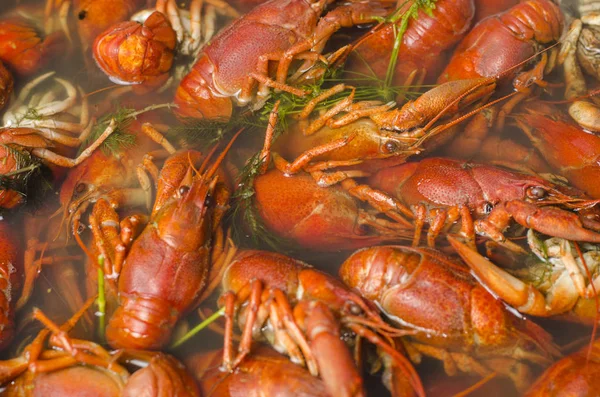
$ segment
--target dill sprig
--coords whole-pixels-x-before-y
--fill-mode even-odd
[[[404,34],[407,30],[410,19],[417,19],[419,10],[423,10],[427,14],[431,16],[437,0],[406,0],[397,10],[388,17],[384,21],[393,24],[395,37],[390,59],[386,73],[386,77],[384,83],[384,88],[391,87],[398,58],[400,48]],[[409,1],[414,1],[407,10],[403,12],[401,11]]]
[[[43,116],[39,114],[37,109],[35,108],[28,108],[26,112],[19,119],[17,124],[20,124],[23,120],[27,119],[28,120],[39,120],[43,119]]]
[[[249,114],[235,117],[227,121],[203,119],[189,119],[183,120],[181,124],[173,126],[167,131],[166,135],[171,139],[180,142],[182,146],[188,147],[205,148],[212,146],[224,139],[229,138],[237,131],[241,128],[251,129],[255,128],[264,131],[266,128],[266,124],[257,119],[254,115]]]
[[[232,225],[236,225],[233,230],[235,241],[242,241],[245,235],[251,238],[254,245],[258,245],[262,242],[272,249],[280,252],[291,251],[291,243],[272,233],[264,224],[258,213],[254,203],[255,190],[254,183],[255,178],[261,174],[261,170],[264,160],[259,152],[249,159],[240,174],[237,188],[233,195],[233,201],[230,214],[234,221]],[[240,229],[247,226],[247,231]]]
[[[382,80],[365,78],[358,79],[335,79],[327,80],[328,83],[338,83],[342,82],[355,87],[354,101],[382,101],[382,103],[388,102],[388,95],[394,97],[401,95],[412,98],[418,97],[419,93],[411,87],[405,86],[395,86],[384,89]],[[320,86],[314,86],[310,94],[303,97],[299,97],[286,92],[275,93],[265,104],[260,113],[260,119],[265,125],[272,110],[276,102],[280,100],[279,114],[283,130],[287,129],[287,123],[290,117],[300,113],[312,99],[323,93],[332,84],[328,84],[326,87]],[[315,111],[327,110],[335,105],[349,95],[351,88],[347,87],[345,90],[332,96],[321,102],[315,107]],[[365,81],[380,83],[379,85],[353,85],[358,82],[364,84]]]
[[[82,151],[99,137],[105,130],[113,119],[116,123],[115,131],[102,143],[101,148],[105,154],[115,156],[124,151],[125,151],[136,145],[136,136],[126,131],[131,123],[140,115],[147,112],[163,108],[170,108],[175,105],[171,103],[151,105],[139,110],[132,108],[118,106],[114,112],[106,114],[99,118],[96,124],[87,138],[78,151]]]
[[[275,136],[285,131],[291,118],[303,111],[307,104],[326,90],[337,84],[342,83],[355,88],[354,101],[378,101],[386,102],[399,96],[412,99],[419,97],[422,86],[385,86],[385,81],[374,76],[350,71],[343,72],[353,77],[347,78],[341,78],[342,67],[326,69],[322,77],[313,83],[299,87],[310,92],[306,96],[300,97],[284,91],[277,92],[273,91],[261,109],[255,112],[246,110],[228,120],[187,119],[180,124],[170,128],[166,135],[171,139],[181,142],[183,146],[192,147],[209,147],[224,139],[228,138],[241,128],[254,129],[264,133],[268,125],[268,120],[276,102],[280,102],[278,111],[279,119]],[[328,98],[317,105],[314,111],[322,111],[330,108],[348,96],[351,89],[347,89]]]
[[[377,77],[374,73],[370,75],[351,71],[344,71],[342,66],[337,68],[328,68],[323,76],[315,83],[301,87],[310,92],[306,96],[300,97],[287,92],[274,92],[260,111],[259,115],[261,121],[266,127],[269,116],[276,103],[279,102],[279,122],[283,130],[287,130],[289,118],[302,112],[309,102],[320,95],[325,91],[335,85],[342,83],[346,84],[346,89],[322,101],[315,107],[314,111],[325,111],[349,96],[352,86],[355,90],[354,101],[379,101],[385,103],[399,96],[410,98],[417,98],[420,94],[421,86],[386,86],[386,82]],[[342,72],[352,77],[339,77]]]

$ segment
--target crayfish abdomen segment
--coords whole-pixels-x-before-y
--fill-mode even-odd
[[[179,313],[163,300],[151,297],[134,294],[127,296],[120,294],[120,305],[113,315],[106,330],[106,337],[109,344],[115,348],[123,348],[144,349],[148,350],[159,349],[169,341],[173,327],[179,317]]]

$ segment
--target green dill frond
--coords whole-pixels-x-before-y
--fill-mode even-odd
[[[386,22],[394,24],[394,28],[395,38],[388,67],[386,74],[385,87],[391,87],[400,48],[404,34],[408,28],[408,24],[411,19],[417,19],[419,10],[423,10],[427,14],[431,16],[437,0],[412,0],[413,2],[409,8],[405,12],[401,12],[402,8],[407,4],[409,0],[406,0],[401,6],[384,21]]]
[[[245,111],[227,121],[199,119],[191,119],[185,120],[179,125],[171,127],[166,135],[172,140],[180,142],[183,146],[192,147],[208,147],[230,136],[241,128],[252,129],[263,132],[267,129],[269,116],[279,101],[278,120],[275,133],[275,138],[288,129],[289,121],[303,111],[308,103],[328,89],[338,84],[342,83],[355,88],[354,102],[365,101],[380,101],[384,103],[399,97],[410,99],[417,98],[421,93],[421,89],[426,86],[394,86],[388,85],[374,74],[370,75],[344,70],[341,66],[334,68],[325,68],[323,76],[311,84],[303,85],[297,87],[310,92],[302,97],[283,91],[272,91],[271,95],[260,109],[255,112]],[[347,97],[352,90],[348,86],[345,90],[332,96],[321,102],[315,107],[314,112],[326,111]],[[345,74],[343,79],[341,73]]]
[[[181,124],[171,127],[166,134],[169,138],[181,143],[185,147],[207,148],[214,145],[222,140],[230,137],[241,128],[251,129],[254,128],[264,131],[268,125],[259,120],[256,116],[250,115],[241,115],[226,121],[202,119],[186,119]]]
[[[119,133],[114,133],[102,144],[101,148],[105,154],[110,155],[115,155],[123,151],[125,151],[135,146],[136,142],[136,138],[135,135],[123,132]]]
[[[260,157],[260,153],[256,153],[247,162],[240,174],[239,181],[237,188],[233,195],[233,200],[230,212],[234,227],[233,230],[234,237],[237,242],[243,241],[245,236],[250,237],[254,245],[263,244],[279,252],[290,252],[292,243],[272,233],[264,224],[257,211],[253,201],[255,195],[254,182],[255,178],[260,175],[261,168],[264,160]]]
[[[283,129],[287,128],[286,120],[290,117],[300,113],[310,101],[319,95],[332,85],[328,85],[328,88],[317,87],[309,94],[304,97],[299,97],[286,92],[281,92],[274,95],[269,99],[261,110],[260,114],[260,118],[266,123],[273,108],[276,102],[280,100],[279,113],[279,117]],[[360,85],[355,83],[364,81],[373,82],[373,79],[338,79],[327,81],[330,82],[339,83],[343,82],[356,88],[354,101],[374,101],[378,100],[384,103],[389,101],[388,97],[395,97],[402,95],[408,98],[415,98],[420,94],[417,87],[407,86],[394,86],[386,88],[382,86],[368,85],[364,84]],[[351,88],[345,90],[332,96],[321,102],[316,106],[315,111],[327,110],[345,98],[350,94]]]
[[[85,142],[81,146],[80,151],[82,151],[99,137],[105,130],[108,126],[110,122],[114,119],[116,123],[115,131],[105,140],[101,147],[105,154],[117,155],[121,152],[126,150],[135,145],[136,137],[132,134],[126,132],[133,119],[129,116],[136,111],[134,108],[119,107],[112,113],[106,114],[99,119]]]
[[[105,154],[115,156],[124,151],[125,151],[136,145],[136,135],[126,132],[131,123],[139,115],[150,111],[174,106],[172,103],[152,105],[140,110],[119,106],[111,113],[106,114],[99,118],[85,142],[80,146],[79,153],[80,153],[100,136],[105,130],[114,118],[116,125],[115,131],[102,143],[101,148]]]
[[[39,164],[39,160],[35,157],[31,155],[29,151],[21,149],[20,146],[16,146],[4,144],[0,144],[8,153],[7,154],[11,155],[14,159],[16,163],[16,168],[14,172],[17,172],[22,169],[31,165],[35,164]],[[8,159],[7,157],[2,161],[7,161]]]
[[[25,114],[23,115],[19,121],[19,123],[23,120],[25,119],[30,120],[40,120],[44,117],[43,116],[39,114],[36,108],[28,108]]]
[[[550,262],[546,262],[536,261],[538,262],[528,264],[521,270],[511,272],[512,274],[524,282],[532,284],[535,288],[543,291],[548,288],[549,284],[552,282],[553,266]]]

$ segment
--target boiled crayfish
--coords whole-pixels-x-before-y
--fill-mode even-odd
[[[522,313],[545,317],[563,314],[571,320],[587,323],[596,321],[597,309],[595,300],[600,286],[597,271],[600,261],[600,252],[596,244],[584,244],[578,245],[568,240],[554,237],[546,239],[540,237],[530,230],[527,237],[529,247],[534,256],[520,259],[519,264],[510,270],[499,267],[457,239],[449,237],[451,244],[477,276],[480,281],[500,298]]]
[[[178,152],[166,161],[158,180],[157,195],[148,224],[132,244],[127,255],[120,254],[117,261],[105,263],[105,274],[118,274],[119,306],[111,318],[106,331],[107,339],[112,346],[148,349],[158,349],[169,341],[172,328],[180,317],[198,303],[216,265],[211,268],[211,261],[216,262],[216,254],[212,254],[213,235],[217,232],[229,197],[229,190],[226,179],[218,172],[218,168],[228,150],[224,151],[209,170],[205,170],[209,157],[205,159],[200,172],[194,170],[194,164],[200,160],[201,154],[195,151]],[[101,236],[102,218],[93,232]],[[115,243],[106,241],[107,246]]]
[[[210,43],[200,53],[191,71],[181,82],[176,93],[175,102],[178,106],[177,113],[183,117],[218,119],[230,119],[235,101],[240,106],[254,103],[254,107],[260,107],[267,97],[270,88],[276,88],[298,95],[305,95],[305,91],[285,84],[292,60],[297,59],[315,61],[322,59],[320,53],[329,37],[340,28],[374,21],[374,17],[383,15],[385,11],[374,4],[364,1],[353,2],[336,8],[321,18],[324,10],[333,0],[322,1],[306,0],[270,0],[256,7],[215,36]],[[278,61],[277,73],[274,79],[269,76],[269,61]],[[255,95],[257,82],[259,87]]]
[[[574,396],[580,396],[593,395],[596,391],[600,389],[600,352],[599,348],[600,342],[596,339],[590,348],[585,348],[558,361],[545,371],[529,389],[526,393],[524,397],[543,397],[555,395],[564,391],[569,393]]]
[[[124,396],[154,395],[196,397],[200,395],[196,384],[183,365],[171,356],[162,353],[140,352],[131,351],[110,353],[99,345],[89,341],[69,338],[68,333],[93,302],[91,298],[73,317],[60,327],[55,324],[39,310],[34,311],[34,317],[47,326],[37,336],[32,343],[28,345],[20,356],[0,363],[0,384],[8,387],[4,390],[8,395],[31,396],[41,396],[90,395],[111,397]],[[139,360],[146,366],[132,375],[117,360]],[[51,349],[44,349],[46,339]]]
[[[493,371],[499,371],[512,378],[518,388],[522,389],[528,385],[530,373],[523,360],[547,366],[558,353],[549,334],[529,320],[521,319],[510,312],[478,283],[469,273],[468,268],[439,252],[429,249],[398,246],[383,246],[359,250],[350,256],[339,269],[341,279],[350,287],[357,289],[365,298],[373,302],[397,325],[418,331],[412,338],[412,346],[417,352],[443,360],[446,372],[451,375],[458,371],[475,372],[483,376]]]
[[[277,253],[261,251],[241,251],[227,267],[223,275],[223,282],[226,323],[224,363],[228,369],[240,364],[250,351],[251,340],[263,334],[275,348],[289,355],[294,362],[305,363],[312,375],[321,374],[327,390],[333,394],[351,395],[362,394],[362,380],[347,348],[340,338],[341,326],[375,344],[391,357],[389,366],[398,369],[413,390],[420,395],[424,394],[419,379],[408,360],[385,338],[399,331],[390,329],[373,307],[334,278],[301,262]],[[236,309],[238,321],[243,332],[238,354],[234,361],[232,346],[232,330]]]
[[[244,393],[268,396],[291,397],[301,395],[320,397],[326,397],[330,396],[325,387],[323,381],[313,376],[304,368],[293,363],[285,356],[264,345],[253,349],[252,353],[241,362],[234,372],[225,372],[221,370],[222,358],[222,351],[215,351],[199,354],[194,354],[185,360],[190,372],[194,375],[200,386],[203,396],[216,396],[227,395],[234,390],[243,390]]]
[[[446,52],[456,44],[466,33],[470,27],[476,8],[472,0],[438,0],[428,14],[425,10],[419,10],[417,16],[409,19],[399,50],[398,62],[392,78],[396,84],[411,85],[407,81],[416,71],[424,81],[428,84],[438,76],[444,63],[441,59],[447,57]],[[394,24],[389,23],[370,32],[355,45],[347,66],[347,70],[367,74],[372,74],[381,79],[385,78],[395,40],[401,25],[402,19]],[[406,12],[413,3],[407,3],[397,2],[403,6],[396,12]],[[353,77],[351,72],[348,77]]]
[[[368,185],[386,192],[411,208],[415,215],[415,232],[414,245],[418,244],[422,227],[425,223],[431,224],[427,236],[428,245],[433,247],[436,236],[447,226],[461,218],[461,233],[472,242],[476,232],[520,252],[519,246],[507,240],[503,233],[512,219],[522,225],[549,235],[580,241],[599,242],[600,238],[595,209],[589,207],[595,204],[582,193],[552,183],[538,177],[512,171],[499,167],[444,158],[428,158],[420,161],[380,170],[369,178]],[[580,208],[578,213],[572,212],[571,208]],[[473,223],[472,215],[479,218]]]
[[[93,47],[93,54],[97,64],[108,76],[112,81],[118,84],[139,84],[144,83],[156,86],[165,82],[172,65],[176,41],[176,35],[167,18],[162,12],[156,11],[141,23],[134,21],[123,22],[111,27],[96,38]]]

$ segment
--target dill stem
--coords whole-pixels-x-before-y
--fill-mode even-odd
[[[396,67],[399,50],[402,43],[402,39],[407,26],[408,16],[415,4],[411,5],[408,11],[404,13],[399,13],[399,10],[403,8],[408,2],[407,0],[398,8],[398,11],[390,18],[389,22],[395,25],[395,23],[399,20],[397,19],[402,19],[401,25],[399,30],[394,33],[396,33],[394,43],[391,54],[390,59],[386,73],[386,77],[384,83],[384,90],[391,86],[394,74]],[[394,31],[396,29],[394,25]]]
[[[137,116],[150,111],[165,108],[179,107],[174,103],[164,103],[162,104],[158,104],[150,105],[144,108],[137,111],[135,111],[127,115],[127,118],[136,118]]]
[[[394,24],[395,36],[394,43],[384,83],[384,94],[387,100],[392,100],[388,88],[392,85],[400,48],[404,34],[408,27],[408,23],[411,18],[416,18],[419,9],[422,8],[430,12],[433,5],[437,0],[431,0],[427,1],[419,0],[414,0],[406,12],[401,13],[400,11],[410,0],[406,0],[393,14],[388,20],[388,22]],[[396,28],[396,22],[400,19],[400,26]]]
[[[31,171],[35,170],[40,165],[36,164],[31,164],[31,165],[21,168],[17,170],[12,171],[5,174],[4,175],[5,177],[9,177],[12,176]]]
[[[199,324],[189,331],[182,337],[178,340],[173,343],[170,347],[172,348],[176,348],[180,346],[196,335],[199,332],[215,321],[220,317],[224,315],[225,311],[225,307],[223,307],[207,318]]]

